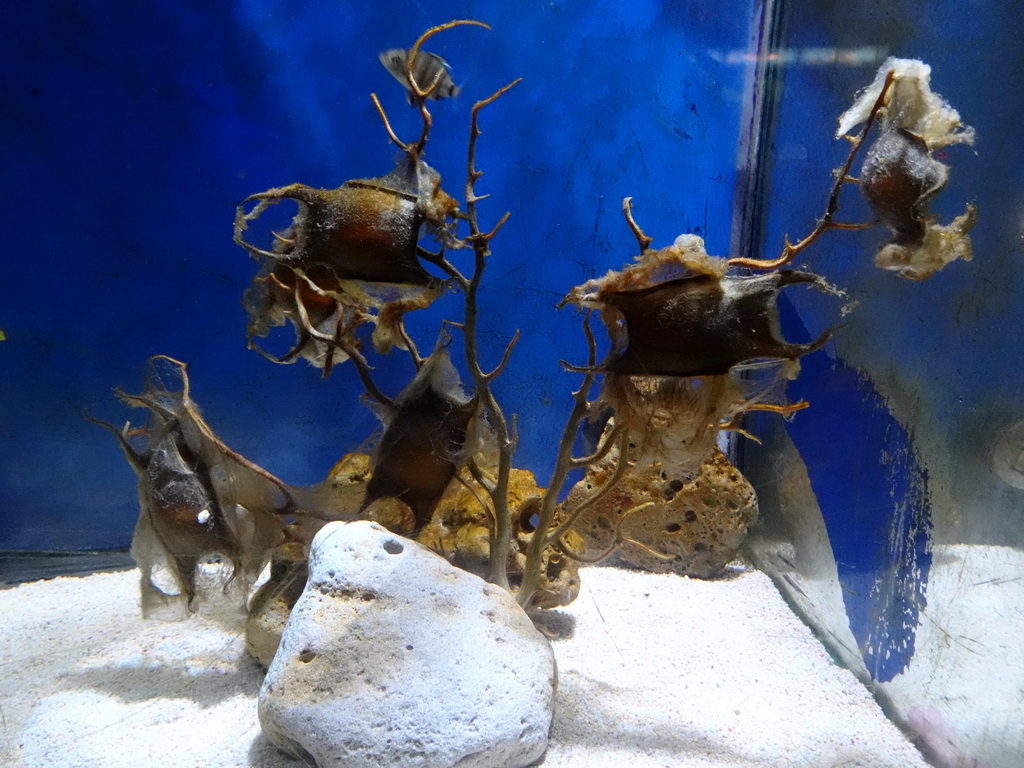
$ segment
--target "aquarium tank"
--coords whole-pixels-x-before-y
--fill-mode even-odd
[[[587,565],[600,562],[706,580],[743,566],[765,573],[838,664],[852,673],[932,766],[1010,768],[1024,761],[1024,515],[1024,390],[1020,368],[1024,160],[1009,129],[1024,107],[1015,11],[1004,3],[644,0],[637,2],[238,2],[44,3],[4,6],[1,170],[10,280],[0,310],[1,572],[6,583],[136,564],[143,615],[178,620],[230,603],[245,618],[248,650],[272,675],[289,610],[304,611],[331,525],[368,520],[389,555],[417,541],[532,618],[574,602]],[[282,749],[292,742],[275,731],[262,702],[263,731]]]

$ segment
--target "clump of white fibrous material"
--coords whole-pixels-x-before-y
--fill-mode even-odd
[[[893,233],[892,239],[881,246],[875,257],[876,266],[896,272],[902,277],[913,280],[925,279],[958,258],[969,262],[973,254],[968,233],[977,220],[975,206],[968,204],[963,214],[944,225],[927,212],[929,203],[947,184],[950,168],[933,157],[934,151],[955,143],[974,144],[974,129],[964,126],[957,111],[929,87],[931,68],[919,60],[889,58],[881,66],[873,83],[859,95],[852,107],[840,116],[837,136],[847,136],[855,127],[869,119],[876,106],[881,131],[865,155],[860,178],[860,190],[877,216]]]

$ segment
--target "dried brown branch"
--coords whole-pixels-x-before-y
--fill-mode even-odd
[[[474,20],[454,20],[431,28],[420,35],[411,48],[406,59],[405,74],[410,93],[410,99],[420,112],[422,123],[420,135],[415,143],[407,143],[400,140],[392,128],[385,112],[376,94],[371,93],[371,98],[389,136],[396,145],[414,161],[418,161],[424,152],[432,126],[432,116],[426,105],[427,100],[438,86],[443,75],[441,71],[436,74],[432,82],[425,88],[417,81],[413,73],[416,59],[424,42],[437,33],[459,26],[476,26],[491,29],[486,23]]]
[[[333,369],[334,359],[333,350],[329,348],[327,354],[325,354],[322,372],[322,378],[328,378]],[[343,324],[344,313],[339,306],[335,324],[335,328],[334,339],[341,339],[344,331]],[[308,322],[308,310],[303,306],[299,313],[305,314]]]
[[[370,96],[378,113],[382,120],[385,128],[391,140],[404,152],[409,153],[410,146],[399,139],[392,128],[381,103],[375,93],[371,93]]]
[[[480,236],[488,242],[494,238],[503,225],[507,222],[511,215],[511,212],[506,212],[495,225],[490,232]],[[475,199],[479,200],[487,197],[490,195],[486,195]]]
[[[878,98],[872,108],[860,133],[855,137],[847,137],[851,142],[851,148],[845,162],[836,172],[836,180],[830,193],[825,213],[810,233],[795,244],[790,243],[787,235],[781,255],[774,260],[764,260],[742,257],[729,259],[728,264],[732,266],[767,270],[779,268],[788,265],[802,251],[813,243],[825,232],[832,229],[858,229],[873,226],[877,223],[858,225],[837,224],[833,219],[839,207],[839,196],[843,185],[851,182],[850,171],[852,165],[877,117],[878,112],[884,105],[894,78],[894,71],[889,71]]]
[[[541,500],[536,529],[527,549],[526,561],[522,571],[522,582],[516,597],[521,606],[527,607],[538,589],[544,549],[554,540],[548,533],[553,521],[558,497],[569,473],[574,468],[572,449],[582,421],[590,415],[591,404],[588,398],[590,389],[596,377],[596,345],[589,327],[590,310],[585,313],[583,324],[588,340],[588,361],[590,370],[586,372],[580,386],[573,394],[574,405],[565,425],[558,449],[551,479]]]
[[[667,556],[656,552],[649,547],[634,539],[622,535],[622,527],[626,520],[634,514],[654,506],[654,502],[645,502],[622,513],[616,525],[612,544],[597,555],[584,556],[573,553],[566,543],[560,539],[558,543],[560,550],[569,558],[584,564],[591,564],[600,562],[617,550],[623,543],[631,543],[647,551],[651,554],[662,559],[671,559],[672,556]]]
[[[487,373],[483,373],[483,378],[489,381],[493,381],[503,371],[507,364],[512,351],[520,336],[520,331],[517,329],[507,346],[498,365],[492,371]]]
[[[370,373],[371,367],[362,354],[356,347],[343,341],[345,336],[365,320],[357,315],[350,324],[342,325],[343,307],[339,306],[339,321],[334,335],[325,334],[313,327],[301,297],[298,283],[295,284],[295,299],[298,312],[304,330],[312,337],[323,341],[327,347],[327,359],[332,358],[336,347],[345,353],[351,360],[368,394],[383,405],[394,407],[394,401],[380,390],[374,382]],[[327,364],[325,359],[325,369]]]
[[[640,254],[643,255],[654,240],[645,234],[636,222],[632,214],[632,197],[626,197],[623,201],[622,207],[625,218],[638,243],[640,250]]]
[[[459,26],[478,26],[489,30],[490,26],[485,23],[474,20],[453,20],[426,30],[415,42],[409,52],[406,62],[406,76],[411,92],[410,98],[420,111],[422,122],[421,134],[416,143],[407,147],[406,151],[414,158],[419,158],[422,154],[426,145],[432,125],[432,117],[426,106],[427,99],[439,84],[443,72],[438,72],[431,84],[425,89],[416,81],[413,70],[417,56],[423,43],[436,34],[443,31]]]
[[[467,147],[466,218],[470,232],[463,242],[474,250],[474,266],[472,276],[468,278],[442,255],[434,263],[452,277],[463,292],[465,307],[462,327],[466,365],[475,384],[476,393],[494,431],[498,448],[497,475],[493,483],[482,483],[492,498],[495,524],[491,545],[489,569],[491,580],[503,588],[509,589],[507,568],[512,536],[511,516],[508,506],[508,495],[511,470],[511,459],[514,442],[510,436],[507,420],[491,389],[491,382],[504,368],[518,335],[513,338],[497,367],[487,374],[481,367],[478,339],[478,292],[489,254],[489,244],[510,215],[506,214],[490,232],[484,233],[480,230],[476,203],[480,198],[474,194],[474,185],[483,174],[475,168],[476,141],[480,134],[478,119],[480,109],[493,101],[515,84],[517,80],[486,99],[475,104],[472,110],[470,134]]]
[[[757,410],[766,411],[780,414],[787,417],[793,413],[808,408],[810,405],[809,401],[802,400],[794,403],[780,405],[765,403],[753,403],[748,405],[745,409],[746,411]]]
[[[404,320],[400,320],[398,324],[399,333],[403,341],[417,371],[421,369],[425,361],[418,351],[418,349],[405,327]]]
[[[477,139],[482,133],[479,127],[479,112],[517,84],[523,79],[517,78],[488,97],[475,103],[471,111],[471,123],[467,154],[467,179],[465,195],[467,210],[467,218],[470,223],[471,237],[480,237],[476,207],[476,202],[487,196],[476,197],[474,187],[476,182],[484,173],[475,169],[475,156]],[[486,250],[486,242],[495,235],[498,229],[507,219],[509,214],[506,214],[490,234],[484,244]]]
[[[491,520],[493,525],[494,517],[493,509],[489,506],[484,498],[480,495],[475,487],[460,473],[455,478],[460,484],[468,490]],[[469,462],[466,468],[475,482],[486,491],[487,487],[477,476],[474,470],[479,473],[479,467],[473,462]]]
[[[721,431],[732,431],[749,439],[756,443],[761,444],[761,440],[739,425],[739,420],[746,412],[757,410],[771,412],[779,414],[786,418],[798,411],[808,408],[810,405],[809,401],[803,400],[783,405],[764,403],[749,403],[744,406],[741,412],[729,419],[718,424],[717,429]]]
[[[421,157],[427,143],[432,125],[432,116],[427,107],[425,98],[419,99],[414,99],[416,102],[421,115],[422,123],[421,133],[419,138],[415,144],[410,147],[409,152],[410,156],[417,158]],[[411,65],[412,59],[410,56],[409,62]]]
[[[549,544],[559,541],[566,532],[571,529],[582,513],[598,502],[613,489],[625,475],[629,465],[627,459],[628,435],[624,430],[617,439],[619,452],[615,470],[610,478],[595,492],[567,514],[557,528],[547,536],[547,543]]]
[[[615,425],[611,431],[606,435],[600,444],[593,453],[587,456],[572,459],[572,464],[574,468],[585,468],[603,459],[609,452],[616,443],[624,427],[621,425]]]
[[[834,229],[849,230],[851,231],[867,229],[876,226],[880,223],[877,219],[876,221],[861,223],[856,223],[832,222],[831,227]]]
[[[390,407],[395,407],[394,400],[383,393],[374,382],[370,373],[371,367],[362,355],[357,349],[345,345],[338,341],[338,345],[342,350],[348,354],[354,365],[361,381],[368,394],[380,403]]]
[[[437,260],[431,262],[440,268],[454,280],[461,290],[465,291],[469,285],[469,279],[457,268],[449,261],[446,258],[442,257]],[[457,324],[460,328],[462,324]]]
[[[489,494],[493,494],[494,484],[488,480],[474,458],[472,458],[467,463],[467,468],[473,477]]]

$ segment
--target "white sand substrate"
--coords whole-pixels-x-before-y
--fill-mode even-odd
[[[748,572],[713,582],[600,568],[583,571],[583,589],[577,601],[560,612],[572,635],[552,642],[560,669],[555,719],[544,767],[614,768],[780,768],[927,768],[917,751],[885,717],[864,687],[846,670],[835,665],[808,628],[795,617],[764,573]],[[0,765],[52,768],[216,768],[296,768],[301,764],[279,753],[261,737],[256,715],[256,698],[263,671],[245,653],[240,635],[201,618],[179,623],[146,622],[139,617],[136,571],[35,582],[0,591],[0,660]]]

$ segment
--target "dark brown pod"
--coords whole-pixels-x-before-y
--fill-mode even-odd
[[[295,269],[310,270],[317,268],[327,268],[337,279],[425,286],[437,281],[423,268],[418,258],[418,240],[423,218],[417,207],[417,196],[389,182],[397,181],[396,173],[378,179],[352,180],[333,190],[318,189],[301,184],[294,184],[250,196],[243,202],[261,201],[265,203],[288,199],[299,202],[299,211],[288,231],[281,236],[273,252],[260,249],[238,238],[241,245],[255,255]],[[259,207],[245,218],[258,216]]]
[[[477,411],[477,398],[467,398],[460,393],[456,375],[445,349],[439,347],[431,356],[417,375],[395,401],[394,406],[385,416],[386,428],[376,453],[363,504],[363,510],[376,500],[387,497],[400,499],[414,511],[417,530],[429,521],[434,508],[465,459],[464,449],[470,425]]]
[[[248,587],[257,579],[271,550],[282,540],[282,527],[277,513],[291,506],[289,488],[283,482],[235,453],[216,438],[189,397],[189,382],[184,363],[158,355],[146,364],[146,389],[139,395],[118,394],[125,403],[151,411],[145,427],[118,427],[96,420],[114,434],[137,476],[141,511],[133,536],[131,552],[139,566],[143,614],[165,618],[184,618],[209,596],[210,579],[197,583],[197,566],[204,562],[220,561],[221,587],[238,587],[237,598],[244,603]]]
[[[944,188],[948,180],[948,168],[933,158],[924,140],[904,129],[890,128],[883,131],[867,151],[861,173],[860,186],[862,193],[874,212],[894,233],[894,242],[904,245],[920,244],[924,236],[928,205],[931,199]]]
[[[620,374],[688,377],[725,374],[734,366],[745,361],[760,358],[794,359],[822,347],[831,333],[831,328],[809,344],[789,344],[782,338],[776,301],[780,289],[788,284],[809,283],[826,290],[828,286],[816,275],[790,269],[751,277],[722,277],[700,274],[669,281],[645,289],[613,292],[602,295],[600,300],[617,309],[624,318],[628,341],[626,349],[605,366],[605,370]]]
[[[137,454],[140,493],[143,507],[149,518],[149,522],[166,552],[173,559],[187,602],[191,603],[195,595],[193,577],[196,566],[203,557],[215,553],[231,554],[236,550],[223,516],[217,512],[216,502],[211,489],[205,487],[199,472],[184,459],[180,437],[169,431],[144,454]]]

